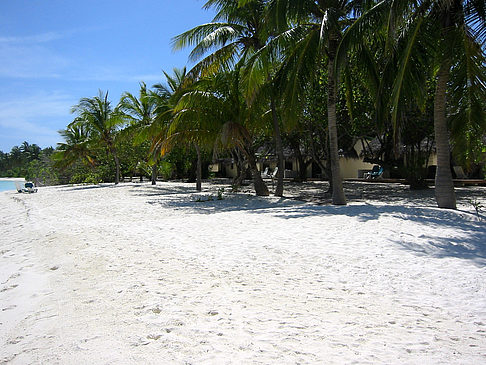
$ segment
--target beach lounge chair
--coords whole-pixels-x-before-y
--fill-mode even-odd
[[[276,178],[278,171],[278,167],[276,167],[272,173],[271,176],[272,181]]]
[[[23,193],[24,191],[22,190],[24,190],[21,185],[19,181],[14,181],[14,183],[16,187],[16,189],[18,193]]]
[[[272,176],[269,173],[269,167],[266,167],[264,171],[261,174],[262,178],[269,178]]]
[[[276,167],[270,176],[272,185],[272,189],[273,188],[275,179],[276,179],[278,171],[278,167]]]
[[[460,166],[453,166],[453,169],[455,176],[456,179],[467,179],[467,177],[465,173],[464,172],[463,168]]]
[[[378,165],[374,165],[371,172],[370,171],[369,178],[374,179],[376,179],[381,178],[384,171],[383,167],[382,167]]]
[[[30,193],[34,193],[37,192],[37,188],[35,188],[33,183],[31,182],[26,182],[25,184],[25,188],[24,190],[23,188],[24,192]]]

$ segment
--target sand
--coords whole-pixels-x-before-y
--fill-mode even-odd
[[[226,186],[223,200],[216,200],[218,185],[205,184],[203,193],[195,194],[193,184],[161,183],[157,185],[124,183],[119,185],[42,187],[37,194],[0,193],[0,364],[164,364],[419,364],[486,364],[486,216],[480,222],[469,200],[474,198],[486,207],[486,188],[458,188],[458,211],[440,210],[434,207],[433,191],[412,192],[400,185],[345,184],[351,203],[344,207],[327,206],[322,183],[289,186],[288,197],[309,200],[260,198],[244,192],[232,194]]]

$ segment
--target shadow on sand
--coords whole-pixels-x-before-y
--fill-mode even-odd
[[[424,226],[424,232],[429,232],[425,227],[440,228],[434,232],[444,232],[430,236],[422,235],[417,238],[411,235],[409,240],[406,234],[393,242],[403,249],[419,255],[427,255],[439,258],[451,257],[469,260],[477,265],[486,266],[486,229],[484,221],[480,222],[472,212],[436,209],[433,189],[413,191],[406,186],[398,184],[345,183],[344,187],[350,204],[346,206],[330,206],[330,196],[324,193],[328,187],[327,182],[314,182],[305,184],[293,183],[286,185],[286,198],[265,198],[257,197],[252,194],[236,194],[226,193],[223,200],[216,200],[216,186],[206,186],[204,193],[196,193],[193,185],[182,185],[172,184],[168,186],[160,185],[134,184],[130,191],[134,195],[148,197],[147,203],[151,205],[160,205],[167,208],[181,210],[188,214],[213,214],[237,211],[245,211],[249,214],[269,214],[278,219],[297,220],[309,217],[347,216],[364,223],[376,221],[378,226],[381,217],[410,221]],[[458,202],[464,204],[474,198],[484,199],[485,189],[480,187],[455,188]],[[72,189],[84,189],[97,187],[76,187]]]
[[[278,219],[297,220],[309,217],[318,217],[343,216],[355,218],[357,222],[378,222],[381,217],[385,217],[413,222],[418,225],[423,225],[426,233],[425,227],[439,228],[439,232],[445,233],[432,236],[421,235],[418,239],[411,235],[409,240],[402,238],[392,241],[403,249],[419,255],[427,255],[439,258],[451,257],[469,260],[478,266],[486,266],[486,228],[484,222],[480,222],[474,214],[464,211],[455,211],[438,209],[433,206],[433,191],[419,192],[428,196],[420,198],[417,193],[412,197],[404,196],[402,192],[395,190],[385,193],[377,188],[376,193],[385,194],[389,203],[385,205],[382,200],[377,200],[380,204],[373,204],[374,199],[366,198],[366,202],[358,202],[345,206],[319,205],[305,203],[291,199],[263,198],[242,194],[227,194],[224,200],[217,200],[213,194],[213,200],[207,200],[211,194],[191,194],[195,191],[189,187],[155,188],[153,194],[144,192],[143,195],[150,197],[147,203],[153,205],[161,205],[168,208],[182,210],[189,214],[213,214],[237,211],[245,211],[249,214],[268,214]],[[428,199],[430,204],[423,206]],[[419,200],[421,204],[416,203],[415,200]],[[322,227],[325,229],[325,220]],[[453,235],[449,235],[452,229]],[[157,194],[160,198],[156,199]]]
[[[474,229],[472,230],[465,230],[460,238],[455,237],[423,236],[420,238],[427,240],[427,244],[421,244],[411,241],[395,241],[396,244],[401,246],[405,250],[410,251],[418,255],[426,256],[430,256],[438,258],[456,258],[468,260],[477,266],[482,267],[486,267],[486,231]]]
[[[117,187],[113,184],[102,184],[98,185],[81,185],[67,186],[63,186],[59,187],[60,192],[61,191],[80,191],[97,189],[104,188],[113,188]]]
[[[193,193],[195,189],[193,186],[175,185],[168,186],[158,185],[137,184],[133,184],[130,193],[134,195],[139,196],[151,197],[172,195],[187,194]],[[143,186],[143,190],[139,189]]]

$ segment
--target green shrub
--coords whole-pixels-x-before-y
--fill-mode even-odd
[[[102,182],[102,180],[100,176],[94,173],[89,173],[85,178],[83,182],[86,184],[90,184],[97,185]]]
[[[162,177],[163,179],[168,180],[172,177],[174,171],[174,167],[173,164],[167,161],[161,161],[159,164],[158,168],[158,172]]]
[[[96,185],[102,182],[103,181],[99,174],[97,174],[93,172],[88,172],[90,173],[77,173],[72,176],[69,182],[71,184],[92,184]]]
[[[85,174],[81,173],[76,173],[72,175],[69,181],[70,184],[79,184],[83,182],[84,182],[85,176]]]

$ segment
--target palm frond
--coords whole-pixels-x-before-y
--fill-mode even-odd
[[[392,91],[391,101],[392,113],[392,124],[396,132],[397,128],[397,116],[398,114],[400,97],[404,90],[405,83],[410,82],[414,78],[410,71],[413,67],[413,56],[412,52],[416,44],[424,20],[423,18],[419,18],[416,23],[411,29],[411,34],[407,39],[406,45],[400,57],[401,62],[400,63]],[[421,88],[414,88],[415,92]],[[405,77],[407,72],[408,72],[409,77]]]
[[[224,46],[228,43],[233,42],[244,36],[245,27],[237,24],[223,23],[208,23],[196,27],[173,38],[173,48],[176,50],[188,47],[194,47],[189,57],[191,61],[197,61],[205,54]]]

